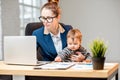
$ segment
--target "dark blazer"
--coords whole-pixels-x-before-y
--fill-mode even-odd
[[[42,27],[34,31],[32,35],[36,36],[37,40],[37,46],[41,48],[41,54],[43,58],[42,60],[45,61],[53,61],[56,56],[57,56],[57,54],[54,44],[50,35],[51,34],[46,34],[48,35],[44,34],[44,26],[42,26]],[[66,47],[67,45],[66,36],[69,30],[73,28],[69,25],[67,25],[61,24],[61,25],[65,30],[65,32],[64,33],[60,33],[62,41],[62,49]]]

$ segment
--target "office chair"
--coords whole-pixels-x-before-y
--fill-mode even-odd
[[[25,35],[27,36],[32,35],[33,31],[41,27],[42,25],[43,27],[43,23],[41,22],[35,22],[31,23],[28,23],[25,30]]]
[[[35,22],[31,23],[28,23],[25,29],[25,35],[28,36],[32,35],[33,31],[43,26],[43,23],[41,22]],[[42,52],[40,47],[38,47],[37,50],[37,57],[38,61],[41,61],[42,59],[42,55],[40,53]],[[61,23],[59,24],[64,26],[64,23]],[[69,25],[69,26],[73,27],[70,25]]]
[[[43,23],[41,22],[34,22],[32,23],[28,23],[25,29],[25,35],[27,36],[31,36],[34,30],[35,30],[43,26]],[[37,57],[38,61],[41,61],[42,59],[42,57],[40,53],[41,51],[40,47],[39,46],[37,49]]]

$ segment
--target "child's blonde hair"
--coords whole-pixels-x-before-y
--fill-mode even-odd
[[[75,38],[79,39],[79,40],[81,44],[82,38],[82,32],[81,34],[80,30],[76,29],[72,29],[68,32],[67,37],[68,38],[72,38],[74,41]]]

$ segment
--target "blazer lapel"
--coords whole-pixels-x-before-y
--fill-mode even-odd
[[[61,33],[61,37],[62,43],[62,49],[66,47],[67,43],[66,45],[66,35],[63,33]]]
[[[56,52],[55,47],[54,45],[51,37],[49,33],[48,35],[44,35],[44,39],[46,44],[47,50],[52,53],[55,53]]]

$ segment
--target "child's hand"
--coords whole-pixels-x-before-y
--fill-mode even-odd
[[[61,57],[57,56],[54,61],[57,62],[61,62],[62,61]]]
[[[78,62],[78,60],[77,55],[71,55],[71,56],[70,60],[74,62]]]
[[[84,60],[83,62],[87,63],[91,63],[91,60],[89,59]]]
[[[76,52],[77,55],[71,55],[71,60],[75,62],[80,62],[84,60],[85,58],[85,56],[80,52]]]

